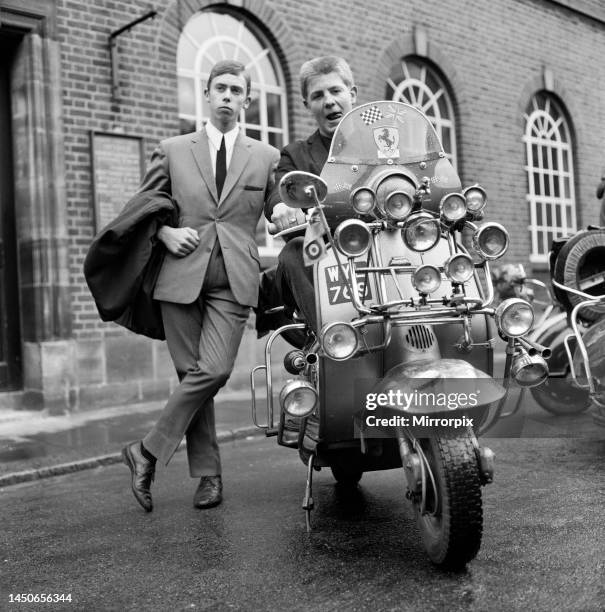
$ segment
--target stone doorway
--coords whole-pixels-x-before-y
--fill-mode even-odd
[[[0,98],[0,247],[0,391],[20,389],[22,384],[21,359],[21,326],[20,317],[15,215],[14,170],[12,139],[11,78],[14,67],[17,50],[22,41],[22,37],[15,33],[0,31]]]

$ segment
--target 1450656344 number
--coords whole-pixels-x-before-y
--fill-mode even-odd
[[[12,594],[9,595],[9,603],[45,603],[68,602],[72,602],[72,597],[71,593],[22,593]]]

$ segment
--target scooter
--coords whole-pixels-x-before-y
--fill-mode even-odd
[[[464,189],[429,120],[420,110],[402,102],[380,101],[358,106],[343,117],[335,133],[321,177],[294,171],[282,177],[279,194],[290,207],[312,209],[302,249],[313,267],[319,330],[310,330],[303,320],[277,329],[267,339],[264,363],[251,371],[253,421],[281,445],[297,449],[308,471],[303,503],[308,531],[313,506],[312,483],[314,471],[328,466],[340,486],[356,486],[364,472],[403,467],[408,497],[414,508],[424,548],[432,562],[444,568],[460,568],[473,559],[480,548],[483,524],[481,487],[494,480],[494,452],[478,443],[477,433],[484,431],[490,413],[501,411],[513,380],[526,387],[542,383],[549,373],[540,347],[526,338],[533,324],[533,308],[527,301],[511,297],[494,309],[490,262],[504,255],[510,239],[504,227],[494,221],[477,225],[484,217],[488,194],[479,184]],[[272,360],[275,340],[291,329],[305,330],[311,339],[302,350],[291,351],[284,357],[284,369],[293,376],[280,389],[277,407]],[[506,342],[507,357],[503,385],[493,379],[493,355],[498,336]],[[263,423],[259,417],[256,378],[262,371],[267,395]]]
[[[590,227],[570,237],[554,240],[550,255],[550,268],[553,290],[564,312],[566,322],[569,326],[556,337],[562,345],[576,396],[583,400],[583,404],[577,401],[575,406],[594,407],[593,418],[598,425],[605,426],[605,240],[605,228]]]
[[[529,335],[529,339],[540,345],[548,348],[550,352],[548,357],[549,375],[544,384],[532,387],[528,390],[538,405],[547,412],[558,416],[579,414],[587,410],[592,404],[587,390],[578,387],[572,376],[565,346],[565,339],[571,332],[568,320],[568,314],[555,297],[550,287],[539,279],[528,278],[522,264],[508,264],[502,267],[500,275],[496,282],[497,293],[501,296],[512,296],[524,299],[532,303],[537,318]],[[525,392],[521,392],[516,406],[517,410],[524,405]]]

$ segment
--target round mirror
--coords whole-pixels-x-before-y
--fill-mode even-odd
[[[308,208],[313,207],[324,201],[327,195],[328,188],[326,183],[319,177],[311,173],[300,171],[292,171],[283,176],[279,184],[279,193],[284,203],[293,208]]]

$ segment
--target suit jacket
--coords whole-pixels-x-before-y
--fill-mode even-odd
[[[199,246],[186,257],[177,257],[167,252],[158,276],[153,297],[158,300],[187,304],[195,301],[200,294],[210,255],[216,240],[220,244],[231,289],[237,302],[243,305],[255,306],[257,302],[260,261],[255,238],[257,224],[267,195],[274,185],[274,171],[280,155],[275,148],[240,134],[236,139],[220,200],[217,194],[207,135],[204,129],[198,132],[175,137],[162,141],[154,153],[139,191],[158,190],[171,195],[180,210],[177,227],[190,227],[198,231],[200,238]]]
[[[266,218],[270,221],[274,206],[278,203],[282,201],[278,191],[279,182],[284,175],[289,172],[295,170],[310,172],[319,176],[326,162],[329,151],[324,144],[320,135],[318,130],[305,140],[296,141],[288,145],[282,150],[275,176],[275,184],[265,204],[264,210]]]
[[[96,235],[88,250],[84,264],[84,274],[102,320],[113,321],[135,332],[157,339],[165,339],[163,324],[159,304],[152,299],[153,287],[165,253],[164,245],[156,239],[156,233],[160,226],[177,224],[178,209],[170,197],[165,193],[154,191],[147,191],[136,195],[129,201],[119,215]]]

